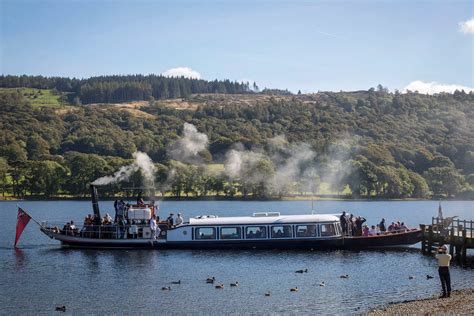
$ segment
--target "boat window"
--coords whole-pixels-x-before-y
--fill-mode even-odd
[[[240,239],[241,237],[241,228],[239,227],[222,227],[220,233],[220,238],[223,239]]]
[[[248,226],[250,227],[246,227],[246,237],[247,239],[262,238],[266,238],[266,227],[264,226]]]
[[[195,228],[195,239],[203,240],[208,239],[216,239],[216,229],[213,227],[198,227],[200,228]]]
[[[320,226],[321,232],[321,236],[334,236],[336,235],[335,226],[332,224],[321,224]]]
[[[316,225],[296,225],[296,237],[316,237],[317,235],[316,229]]]
[[[291,225],[279,225],[277,226],[272,226],[271,231],[271,237],[274,238],[285,238],[292,237],[292,229]]]

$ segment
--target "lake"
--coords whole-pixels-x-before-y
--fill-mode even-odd
[[[58,243],[42,234],[32,220],[20,240],[18,250],[13,249],[17,208],[17,202],[0,202],[0,298],[1,314],[53,314],[56,305],[67,305],[67,313],[82,314],[220,314],[225,313],[248,314],[273,313],[296,314],[358,314],[383,303],[419,298],[438,294],[440,289],[435,258],[421,255],[418,245],[404,249],[380,251],[254,251],[140,250],[78,250],[61,248]],[[400,220],[412,227],[431,222],[431,217],[437,215],[438,201],[316,201],[314,205],[314,213],[338,213],[342,210],[366,217],[368,224],[377,224],[383,216],[389,222]],[[170,211],[181,211],[185,218],[202,214],[229,215],[247,215],[259,211],[278,211],[284,214],[298,214],[311,213],[311,201],[279,201],[257,202],[225,201],[167,201],[160,203],[160,217],[166,217]],[[85,215],[92,212],[90,201],[21,201],[20,205],[36,219],[63,223],[72,219],[81,225]],[[464,219],[474,219],[474,201],[443,201],[444,216],[458,216]],[[451,275],[454,289],[469,288],[474,284],[473,270],[452,266]],[[216,289],[204,280],[212,276],[225,284],[225,289]],[[105,201],[100,203],[102,213],[108,212],[113,216],[113,202]],[[309,273],[297,274],[296,270],[306,268]],[[230,282],[239,281],[239,287],[229,287]],[[172,286],[172,291],[161,291],[163,286]],[[291,287],[298,287],[299,292],[289,292]],[[182,280],[180,285],[171,285],[172,281]],[[426,279],[426,274],[435,275],[434,279]],[[339,278],[344,274],[350,274],[348,279]],[[269,290],[272,296],[263,296]]]

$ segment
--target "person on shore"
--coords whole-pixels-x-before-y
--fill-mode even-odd
[[[447,249],[446,245],[442,245],[442,246],[438,248],[438,253],[434,256],[438,261],[438,266],[439,266],[438,270],[441,284],[443,293],[440,298],[450,297],[451,289],[451,284],[449,267],[451,258],[451,255],[447,253]]]
[[[380,231],[382,234],[386,232],[386,229],[385,220],[383,217],[380,223],[379,222],[379,227]]]
[[[346,236],[348,233],[348,224],[346,216],[346,212],[344,211],[343,211],[341,216],[340,217],[340,222],[342,230],[343,235]]]
[[[182,224],[183,223],[183,219],[181,213],[178,213],[177,216],[175,225],[178,226]]]

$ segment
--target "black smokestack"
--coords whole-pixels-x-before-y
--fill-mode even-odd
[[[90,188],[92,203],[92,205],[95,217],[100,219],[101,218],[100,213],[98,201],[98,197],[97,188],[93,185],[91,183]]]

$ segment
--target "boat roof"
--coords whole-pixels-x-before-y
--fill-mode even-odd
[[[252,216],[226,217],[219,217],[211,215],[206,215],[190,218],[189,223],[191,225],[232,225],[264,224],[310,223],[329,222],[338,222],[339,218],[336,216],[328,214],[319,214],[297,215],[281,215],[278,213],[256,213]]]

